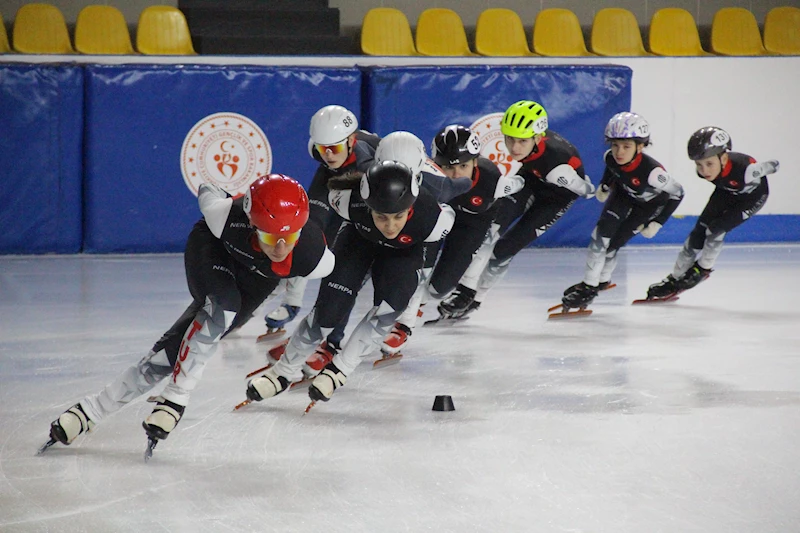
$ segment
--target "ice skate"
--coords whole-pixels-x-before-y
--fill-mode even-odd
[[[267,332],[261,335],[257,338],[256,342],[260,343],[285,334],[286,332],[284,326],[296,317],[300,310],[300,306],[292,306],[287,304],[283,304],[267,315],[265,319],[267,328]]]
[[[678,287],[678,282],[675,277],[670,274],[660,282],[651,285],[648,289],[646,298],[642,299],[637,299],[632,302],[633,305],[658,303],[671,302],[678,299],[678,294],[681,292]]]
[[[453,318],[459,318],[469,312],[470,305],[474,302],[476,291],[459,283],[456,288],[445,298],[438,304],[438,309],[442,317]]]
[[[151,458],[154,449],[159,441],[167,438],[172,430],[176,427],[181,418],[184,411],[185,407],[160,397],[156,406],[148,417],[143,421],[142,425],[148,437],[148,444],[144,456],[146,462]]]
[[[572,318],[582,316],[588,316],[592,314],[592,311],[587,309],[597,295],[600,289],[582,282],[568,288],[564,293],[562,303],[548,309],[549,314],[548,319]],[[606,289],[610,286],[609,284]]]
[[[398,322],[394,326],[392,330],[383,341],[381,348],[382,357],[373,362],[373,368],[377,368],[399,362],[403,355],[400,350],[406,343],[409,337],[412,333],[411,329],[405,325]]]
[[[313,403],[320,401],[328,402],[335,391],[346,383],[346,377],[331,361],[326,366],[313,381],[309,389],[309,396]]]
[[[245,405],[253,401],[258,401],[278,395],[288,389],[291,385],[288,379],[282,376],[277,375],[272,368],[268,368],[262,375],[255,377],[248,382],[246,394],[249,401],[243,402],[240,406]]]
[[[468,318],[468,315],[479,309],[481,302],[475,301],[476,291],[461,284],[459,284],[447,297],[443,299],[437,307],[440,316],[424,323],[426,326],[445,323],[452,322]]]
[[[693,266],[680,278],[677,281],[677,287],[682,292],[693,288],[710,277],[710,275],[714,270],[701,267],[696,261]]]
[[[37,454],[41,454],[57,442],[67,445],[71,444],[77,436],[90,430],[95,425],[86,414],[80,404],[75,404],[66,411],[57,419],[51,423],[50,436],[49,440],[42,446],[38,450]]]

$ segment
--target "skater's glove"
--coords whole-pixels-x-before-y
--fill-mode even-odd
[[[198,195],[204,192],[208,192],[213,194],[218,197],[223,199],[231,197],[231,195],[217,185],[212,183],[205,182],[199,185],[198,191]]]
[[[779,161],[775,160],[769,160],[763,162],[758,165],[762,175],[766,175],[773,174],[778,171],[780,166]]]
[[[654,237],[662,227],[663,224],[653,221],[646,225],[640,225],[637,229],[640,235],[644,237],[649,239]]]
[[[595,194],[596,199],[603,204],[607,200],[610,193],[610,188],[607,184],[602,184],[597,190]]]

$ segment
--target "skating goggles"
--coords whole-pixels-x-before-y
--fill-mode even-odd
[[[258,229],[256,229],[257,234],[260,241],[261,242],[269,246],[276,246],[282,239],[286,245],[293,245],[298,241],[301,231],[302,230],[287,234],[275,234],[264,232]]]
[[[333,154],[336,155],[347,151],[348,140],[346,139],[339,143],[327,145],[315,143],[314,145],[316,149],[320,155],[325,155],[328,150]]]

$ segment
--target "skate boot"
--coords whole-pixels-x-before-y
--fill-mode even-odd
[[[286,331],[284,326],[293,320],[298,314],[300,310],[300,306],[292,306],[287,304],[283,304],[266,316],[265,320],[267,328],[267,333],[260,335],[257,339],[257,343],[285,333]]]
[[[339,351],[339,347],[335,344],[326,340],[322,342],[311,356],[309,356],[303,366],[302,372],[307,379],[315,377],[332,361],[334,357]]]
[[[681,292],[693,288],[710,276],[712,269],[706,269],[702,267],[696,262],[677,282],[677,286]]]
[[[647,296],[647,300],[655,300],[666,299],[679,293],[678,282],[671,273],[665,279],[658,283],[651,285],[648,289]]]
[[[463,316],[474,301],[476,291],[461,284],[459,284],[448,297],[442,300],[438,306],[439,313],[444,318],[459,318]],[[477,309],[475,306],[472,310]]]
[[[390,333],[384,340],[381,346],[381,351],[385,354],[397,354],[407,341],[409,336],[411,336],[412,330],[405,325],[397,322]]]
[[[180,420],[186,406],[182,406],[160,397],[157,404],[150,415],[143,421],[143,426],[149,438],[156,440],[164,440],[176,426]]]
[[[336,389],[342,386],[346,383],[346,377],[331,361],[325,367],[313,381],[309,389],[309,396],[312,402],[321,401],[327,402],[332,396]]]
[[[249,401],[260,401],[277,395],[289,388],[290,384],[289,380],[282,376],[278,376],[272,368],[266,370],[263,374],[250,380],[247,387],[246,395]]]
[[[562,305],[564,310],[573,309],[575,308],[584,309],[591,304],[598,293],[599,288],[597,287],[590,286],[583,282],[572,286],[565,290],[562,299]]]
[[[65,445],[71,444],[77,436],[90,430],[95,425],[86,414],[80,404],[76,404],[63,413],[59,418],[51,423],[50,438]]]

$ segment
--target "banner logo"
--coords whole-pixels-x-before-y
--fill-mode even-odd
[[[521,166],[519,162],[514,161],[509,155],[504,141],[504,137],[501,130],[501,122],[503,117],[503,113],[492,113],[494,114],[485,115],[476,120],[469,128],[478,136],[482,146],[480,154],[493,162],[500,170],[503,176],[514,175]]]
[[[212,114],[198,121],[185,138],[181,151],[180,160],[181,172],[187,186],[196,196],[200,183],[213,183],[234,196],[245,193],[250,183],[258,177],[269,173],[272,166],[272,156],[271,147],[264,133],[255,122],[244,116],[235,113],[226,112]]]

